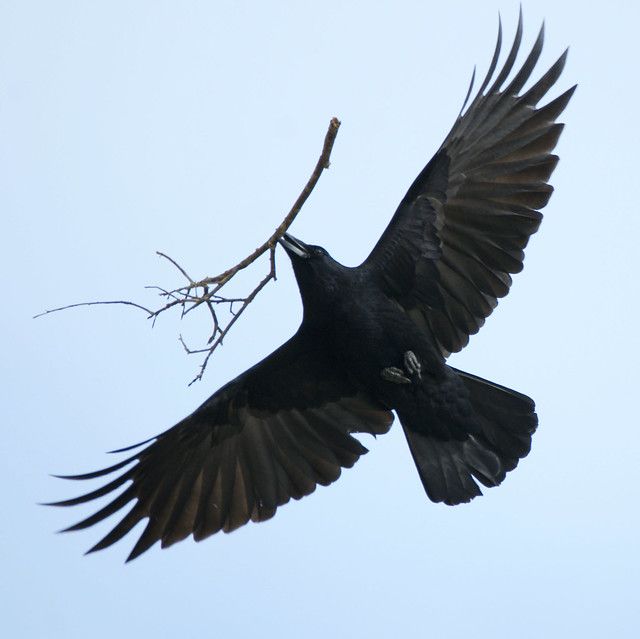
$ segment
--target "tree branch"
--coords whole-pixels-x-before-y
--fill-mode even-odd
[[[313,190],[324,170],[329,168],[332,149],[341,123],[335,116],[330,122],[324,141],[322,152],[308,181],[289,212],[268,240],[233,267],[214,277],[209,277],[199,282],[194,283],[195,287],[212,284],[223,285],[238,272],[253,263],[264,253],[275,246],[276,242],[288,229]]]
[[[33,317],[37,318],[51,313],[81,306],[113,304],[133,306],[146,312],[153,325],[161,314],[177,306],[181,308],[181,318],[200,306],[205,305],[211,317],[212,329],[205,347],[193,349],[189,348],[180,334],[179,339],[187,354],[205,354],[198,373],[189,385],[202,379],[209,361],[214,352],[223,342],[230,330],[249,305],[270,281],[276,279],[275,249],[277,241],[283,236],[301,210],[317,183],[323,171],[330,167],[330,157],[340,124],[338,118],[332,118],[325,136],[322,151],[310,177],[291,209],[269,238],[249,255],[230,268],[215,276],[194,281],[178,262],[164,253],[157,251],[157,255],[171,263],[187,281],[187,285],[171,290],[158,286],[148,286],[147,289],[154,289],[167,302],[162,306],[154,310],[133,302],[120,300],[77,303],[43,311]],[[255,262],[267,251],[269,252],[269,270],[266,274],[246,297],[227,297],[219,293],[239,272]],[[225,322],[220,321],[216,306],[225,305],[230,318]],[[241,306],[236,312],[233,308],[234,303]]]

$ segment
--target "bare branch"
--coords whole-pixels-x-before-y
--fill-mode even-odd
[[[56,308],[45,310],[33,316],[33,319],[41,317],[45,315],[77,307],[85,306],[104,305],[126,305],[138,308],[146,312],[151,318],[155,313],[155,312],[139,304],[129,301],[118,300],[114,301],[100,301],[76,303]]]
[[[185,271],[177,262],[167,255],[159,251],[156,251],[156,254],[161,257],[164,258],[173,264],[183,275],[189,282],[193,282],[192,278]]]
[[[158,309],[152,310],[134,302],[126,301],[103,301],[78,303],[44,311],[33,317],[40,317],[47,314],[76,307],[109,304],[116,304],[132,306],[145,311],[154,326],[157,318],[163,313],[177,306],[181,308],[181,318],[202,305],[206,306],[211,317],[212,328],[205,347],[193,349],[189,348],[181,334],[179,340],[187,354],[206,354],[200,366],[198,373],[189,385],[202,379],[208,363],[214,351],[220,346],[232,327],[264,287],[272,280],[276,280],[275,246],[277,242],[288,229],[304,205],[317,183],[323,171],[330,167],[330,157],[340,124],[338,118],[332,118],[325,136],[322,151],[310,177],[288,213],[269,238],[249,255],[232,267],[213,277],[207,277],[195,282],[178,262],[163,252],[157,251],[157,255],[169,261],[181,274],[187,282],[184,286],[172,290],[157,286],[147,286],[146,289],[156,290],[166,303]],[[228,284],[235,275],[255,262],[267,251],[269,252],[269,271],[246,297],[227,297],[220,294],[221,289]],[[221,322],[215,306],[223,304],[230,317],[226,322]],[[233,304],[240,304],[240,308],[236,311]]]
[[[316,185],[323,171],[330,167],[330,157],[337,134],[341,123],[335,116],[330,122],[324,141],[322,152],[309,179],[287,215],[268,240],[233,267],[214,277],[209,277],[194,284],[196,286],[215,284],[222,286],[238,272],[253,263],[264,253],[275,246],[276,242],[288,229],[298,214]]]

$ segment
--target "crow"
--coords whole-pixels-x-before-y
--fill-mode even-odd
[[[544,25],[523,64],[508,83],[522,40],[522,14],[505,64],[496,72],[502,39],[501,25],[488,73],[471,101],[473,78],[462,108],[443,144],[412,184],[370,255],[359,267],[345,267],[333,259],[323,247],[307,244],[286,233],[279,241],[291,261],[303,303],[303,319],[295,335],[266,358],[222,387],[185,419],[152,439],[114,452],[138,451],[106,469],[64,478],[84,481],[124,471],[102,487],[76,498],[53,503],[61,507],[81,504],[125,488],[99,511],[65,530],[85,529],[134,503],[113,529],[87,552],[103,549],[118,541],[143,519],[149,520],[127,559],[136,558],[159,540],[164,548],[192,534],[195,540],[273,517],[278,507],[312,493],[318,484],[329,485],[368,451],[351,433],[383,434],[389,430],[396,412],[425,490],[430,500],[456,506],[482,494],[478,483],[488,487],[499,485],[529,451],[537,422],[534,402],[525,395],[446,365],[447,356],[462,349],[509,290],[512,274],[521,271],[528,238],[537,231],[553,188],[547,183],[559,159],[551,153],[564,126],[555,121],[568,104],[575,86],[538,109],[537,104],[557,81],[565,64],[567,50],[533,86],[523,91],[543,49]]]

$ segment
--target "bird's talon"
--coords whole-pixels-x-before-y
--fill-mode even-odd
[[[405,376],[402,370],[398,368],[394,367],[388,367],[381,370],[381,375],[384,380],[394,383],[401,384],[410,384],[411,380]]]
[[[421,365],[418,359],[415,354],[411,351],[407,351],[404,355],[404,363],[405,369],[409,375],[418,377],[418,379],[421,379]]]

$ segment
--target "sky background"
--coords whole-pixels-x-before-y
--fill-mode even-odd
[[[275,348],[297,329],[302,310],[288,261],[279,255],[279,280],[260,295],[211,362],[203,381],[188,388],[200,361],[184,354],[176,338],[181,331],[194,345],[208,328],[205,316],[182,323],[166,314],[152,331],[141,312],[123,306],[80,309],[32,320],[34,313],[63,304],[94,299],[130,299],[154,305],[146,284],[180,285],[180,276],[153,252],[164,250],[196,277],[222,272],[267,238],[296,198],[314,165],[331,116],[343,120],[330,166],[291,231],[302,239],[326,246],[338,260],[355,266],[368,254],[409,185],[443,140],[461,106],[474,63],[482,75],[491,59],[500,11],[509,45],[517,22],[518,2],[332,2],[31,2],[0,2],[0,251],[2,287],[1,429],[0,634],[6,637],[415,637],[638,637],[640,625],[638,349],[638,58],[638,3],[523,2],[526,50],[546,17],[547,34],[540,72],[571,46],[566,70],[552,96],[577,82],[579,89],[562,119],[567,125],[557,150],[562,159],[552,179],[556,190],[510,294],[453,365],[529,394],[537,401],[540,423],[531,454],[504,483],[468,505],[451,508],[427,501],[398,424],[385,437],[365,442],[371,452],[332,486],[282,508],[273,520],[195,544],[192,539],[124,565],[135,534],[105,552],[82,556],[114,522],[78,533],[54,535],[93,509],[49,509],[36,503],[65,498],[87,487],[52,478],[48,474],[86,472],[109,464],[105,451],[145,439],[176,423],[224,383]]]

